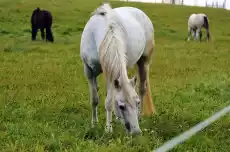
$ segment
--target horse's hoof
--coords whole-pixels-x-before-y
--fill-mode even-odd
[[[91,124],[91,128],[95,128],[96,125],[95,124]]]
[[[95,128],[98,123],[98,121],[92,121],[91,124],[91,128]]]
[[[108,125],[110,126],[106,125],[105,130],[106,133],[112,133],[113,132],[112,125]]]

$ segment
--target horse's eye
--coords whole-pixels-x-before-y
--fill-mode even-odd
[[[141,106],[140,105],[140,101],[137,101],[137,107]]]
[[[125,105],[119,105],[119,107],[121,110],[125,110]]]

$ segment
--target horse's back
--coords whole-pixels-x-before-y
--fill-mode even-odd
[[[128,47],[127,52],[128,63],[128,67],[131,67],[136,64],[136,63],[142,55],[144,53],[146,44],[146,32],[144,27],[142,23],[140,21],[139,22],[135,16],[134,11],[137,15],[136,9],[135,8],[127,7],[121,7],[113,9],[119,14],[123,21],[123,23],[126,28],[125,27],[127,34],[127,43]]]
[[[151,53],[154,46],[154,28],[152,22],[148,16],[141,10],[137,8],[133,7],[120,7],[120,9],[128,12],[132,15],[132,17],[136,19],[136,20],[141,26],[144,32],[145,36],[145,43],[146,41],[144,52],[143,51],[142,56],[144,56],[148,57]]]
[[[141,10],[137,8],[133,7],[118,7],[120,8],[116,8],[120,13],[121,17],[122,16],[124,15],[121,15],[126,13],[130,15],[138,24],[144,33],[144,38],[139,37],[141,38],[138,40],[144,42],[144,48],[140,51],[141,50],[139,49],[135,49],[138,51],[136,52],[141,51],[139,53],[133,61],[133,65],[141,56],[145,56],[148,57],[152,52],[152,50],[154,46],[154,28],[152,23],[149,17]],[[131,50],[134,51],[129,54],[135,52],[135,50]],[[134,28],[134,30],[132,32],[136,30]]]
[[[121,7],[118,9],[130,12],[132,16],[136,19],[143,28],[145,32],[146,39],[149,40],[153,39],[154,35],[154,32],[153,25],[149,17],[141,10],[137,8],[133,7]]]
[[[203,13],[199,13],[197,14],[191,14],[188,21],[188,26],[192,28],[197,27],[197,28],[201,28],[203,26],[204,22],[204,17],[207,15]]]
[[[50,28],[52,25],[52,15],[50,11],[46,10],[44,10],[36,9],[32,14],[31,18],[31,22],[32,26],[34,26],[38,28]]]

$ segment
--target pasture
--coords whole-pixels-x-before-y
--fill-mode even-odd
[[[151,87],[154,102],[158,115],[143,118],[140,122],[140,126],[143,131],[143,136],[131,137],[126,135],[123,126],[118,122],[114,121],[114,132],[110,136],[104,132],[105,118],[104,102],[105,98],[105,83],[101,75],[99,79],[99,94],[100,98],[99,111],[99,121],[98,128],[94,130],[90,129],[91,117],[91,108],[87,81],[83,72],[83,65],[79,55],[79,45],[82,31],[92,12],[99,4],[100,0],[63,0],[49,1],[41,0],[36,2],[28,0],[1,0],[0,5],[0,121],[0,151],[6,152],[11,151],[75,151],[84,152],[99,151],[106,152],[110,151],[141,152],[153,150],[168,140],[193,126],[229,104],[230,94],[230,52],[229,48],[230,34],[230,12],[226,10],[196,7],[187,7],[155,4],[112,2],[112,7],[125,6],[134,6],[143,10],[150,18],[154,25],[156,46],[150,69]],[[230,148],[230,118],[228,114],[183,144],[179,145],[172,151],[207,152],[227,152]],[[40,31],[37,36],[37,41],[31,42],[31,32],[30,17],[33,10],[38,6],[42,9],[51,10],[53,17],[53,24],[52,29],[55,40],[53,44],[41,40]],[[202,12],[207,14],[210,20],[211,42],[186,42],[187,36],[187,21],[189,14],[196,12]],[[130,70],[130,75],[134,75],[134,70]]]

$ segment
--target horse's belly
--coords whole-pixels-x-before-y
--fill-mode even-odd
[[[128,58],[128,67],[130,67],[134,66],[139,59],[142,55],[144,51],[146,42],[144,32],[142,30],[138,30],[134,32],[135,28],[132,30],[127,30],[129,31],[128,42],[127,56]]]
[[[204,24],[203,17],[195,15],[192,15],[189,20],[188,25],[189,23],[189,27],[194,28],[201,28],[203,25]]]

